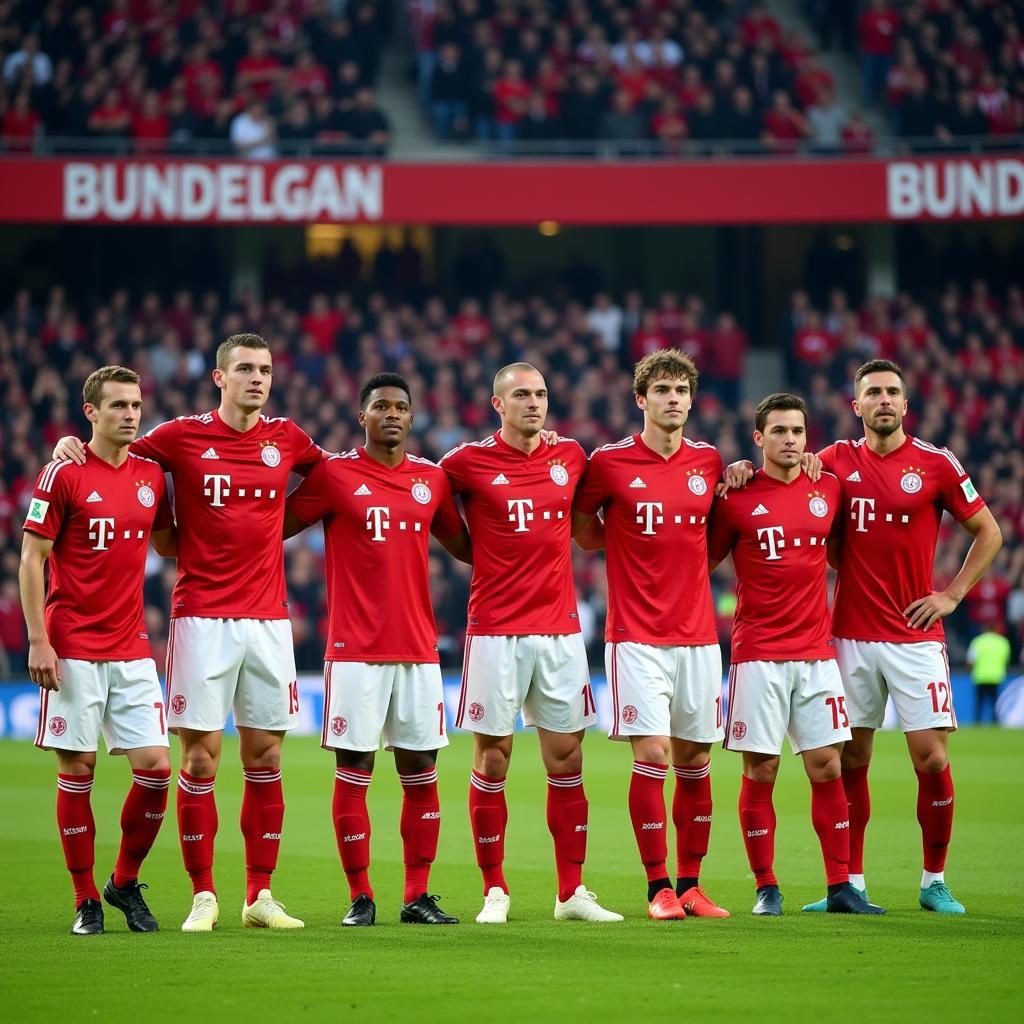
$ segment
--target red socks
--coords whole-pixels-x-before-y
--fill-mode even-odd
[[[484,896],[492,887],[497,887],[508,893],[508,888],[503,872],[505,834],[508,818],[508,812],[504,793],[506,777],[494,778],[483,775],[474,769],[471,773],[469,795],[469,812],[477,861],[483,877]]]
[[[935,873],[943,872],[952,831],[954,807],[954,788],[948,763],[940,773],[916,772],[918,779],[917,817],[921,828],[925,871]]]
[[[870,818],[871,807],[868,783],[868,765],[852,769],[843,769],[842,780],[848,807],[850,853],[849,866],[850,874],[864,875],[863,852],[866,828]]]
[[[438,844],[441,814],[439,804],[436,767],[418,773],[398,774],[404,792],[400,822],[400,830],[403,842],[403,860],[405,867],[405,876],[403,902],[411,903],[427,892],[430,868],[435,858]]]
[[[570,899],[582,882],[582,869],[586,853],[588,818],[588,803],[584,792],[581,773],[547,775],[547,823],[553,839],[558,885],[558,899],[563,902]]]
[[[124,802],[120,819],[122,839],[113,874],[113,885],[119,889],[137,880],[141,865],[156,839],[166,812],[170,774],[170,769],[158,770],[133,770],[133,783]]]
[[[663,790],[668,768],[663,764],[634,761],[628,797],[628,808],[640,855],[649,882],[660,880],[668,877],[667,865],[666,812]]]
[[[72,878],[76,908],[87,899],[99,900],[99,894],[93,878],[95,831],[95,823],[91,808],[90,796],[93,783],[93,775],[72,775],[59,773],[56,810],[56,817],[67,868]]]
[[[350,890],[350,898],[354,901],[358,895],[365,894],[372,899],[374,894],[368,875],[370,856],[370,821],[366,805],[366,795],[373,773],[361,769],[337,767],[332,812],[338,849]]]
[[[744,775],[741,780],[739,803],[739,815],[743,839],[750,866],[755,876],[757,888],[778,884],[773,870],[776,817],[772,801],[773,783],[758,782]]]
[[[244,787],[241,809],[240,824],[244,842],[246,870],[246,904],[253,904],[262,889],[269,889],[271,876],[277,864],[284,817],[284,802],[280,768],[243,767]]]
[[[214,777],[205,778],[195,777],[181,769],[178,780],[177,809],[179,836],[184,864],[192,882],[194,893],[206,891],[215,893],[212,871],[215,838],[218,826],[218,818],[214,795]]]
[[[676,830],[677,858],[677,878],[698,878],[702,861],[707,853],[711,829],[712,807],[710,760],[700,767],[673,766],[676,781],[672,807],[673,822]]]
[[[830,886],[849,882],[849,823],[847,801],[841,778],[824,781],[811,781],[811,813],[812,823],[819,840],[824,861],[826,874],[826,884]]]

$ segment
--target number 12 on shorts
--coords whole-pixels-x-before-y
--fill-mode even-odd
[[[849,727],[849,720],[845,705],[845,696],[832,696],[825,698],[825,703],[830,707],[832,715],[833,729],[836,730]]]
[[[929,682],[926,688],[930,693],[932,701],[933,713],[950,714],[949,689],[948,685],[945,681]]]

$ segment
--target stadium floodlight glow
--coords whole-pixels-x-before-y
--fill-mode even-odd
[[[543,220],[538,225],[538,230],[541,235],[545,237],[555,237],[561,232],[561,226],[557,221],[551,220]]]

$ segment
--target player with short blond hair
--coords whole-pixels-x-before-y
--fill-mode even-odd
[[[174,528],[160,466],[128,450],[141,424],[142,399],[138,374],[122,366],[105,366],[90,374],[83,389],[84,413],[93,426],[82,466],[70,461],[53,461],[40,472],[25,522],[19,581],[29,640],[29,677],[41,688],[37,747],[55,750],[58,766],[57,818],[65,859],[74,887],[76,914],[72,934],[101,934],[104,930],[103,912],[93,875],[95,830],[90,798],[100,734],[110,754],[125,754],[132,768],[132,783],[121,814],[122,841],[115,868],[102,893],[107,902],[124,912],[130,931],[155,932],[159,928],[142,895],[138,872],[158,833],[165,811],[170,774],[165,709],[145,624],[142,594],[149,543],[161,554],[174,554]],[[44,565],[49,564],[49,587],[44,583]]]

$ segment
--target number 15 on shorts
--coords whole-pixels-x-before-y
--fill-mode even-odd
[[[845,696],[831,696],[825,698],[825,703],[829,706],[832,716],[832,724],[833,730],[845,729],[849,727],[849,719],[845,705]]]

